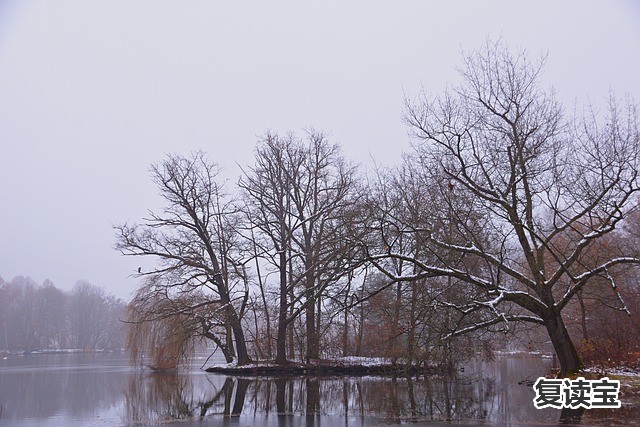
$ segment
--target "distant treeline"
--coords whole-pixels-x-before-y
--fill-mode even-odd
[[[102,288],[85,281],[78,281],[72,290],[67,292],[59,289],[49,279],[40,284],[28,277],[18,276],[9,282],[0,279],[0,350],[11,351],[32,351],[36,350],[77,349],[89,350],[98,349],[121,349],[123,345],[123,325],[121,321],[126,303],[110,294],[106,293]]]

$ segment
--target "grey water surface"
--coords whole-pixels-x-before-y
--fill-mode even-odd
[[[0,426],[118,426],[141,425],[202,426],[228,425],[241,426],[369,426],[414,423],[425,425],[462,424],[479,425],[545,425],[558,423],[560,411],[552,409],[538,410],[533,406],[534,391],[529,384],[549,369],[552,360],[536,355],[503,355],[488,363],[474,359],[453,375],[412,378],[365,377],[299,378],[271,378],[231,377],[206,373],[199,369],[205,358],[197,359],[180,373],[160,374],[132,366],[124,353],[78,353],[74,354],[46,354],[8,355],[6,359],[0,358]],[[587,414],[588,424],[599,419],[604,423],[610,423],[614,409],[597,418]],[[640,414],[637,408],[621,418],[630,421]]]

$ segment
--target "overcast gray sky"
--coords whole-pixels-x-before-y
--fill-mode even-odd
[[[148,176],[149,165],[169,152],[186,153],[201,148],[225,167],[227,176],[234,181],[239,173],[236,163],[250,164],[256,137],[269,129],[283,132],[311,127],[324,131],[344,148],[346,156],[365,165],[372,159],[389,164],[398,161],[402,150],[409,148],[407,132],[401,121],[403,95],[415,95],[421,87],[435,94],[457,80],[454,67],[460,63],[460,51],[477,49],[486,38],[501,38],[510,45],[525,48],[532,56],[549,53],[544,79],[572,109],[574,101],[601,104],[611,89],[619,96],[630,95],[640,102],[640,2],[634,1],[405,1],[240,2],[172,1],[0,0],[0,276],[8,281],[17,275],[28,275],[39,282],[47,278],[66,290],[81,278],[127,299],[137,282],[129,276],[142,262],[121,256],[114,249],[113,224],[141,219],[149,208],[157,208],[160,202]]]

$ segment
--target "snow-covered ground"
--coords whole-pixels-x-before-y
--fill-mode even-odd
[[[327,361],[331,362],[335,362],[337,364],[351,365],[370,366],[381,366],[386,365],[391,363],[390,359],[383,358],[377,357],[367,357],[349,356],[344,357],[332,358]]]
[[[365,366],[369,367],[376,366],[384,366],[392,363],[389,359],[377,357],[366,357],[349,356],[326,359],[322,359],[318,361],[313,361],[308,364],[312,365],[319,364],[342,366]],[[244,368],[249,369],[257,367],[280,366],[270,361],[257,360],[252,363],[241,366]],[[216,364],[211,365],[210,367],[215,369],[234,368],[238,367],[236,361],[230,363]],[[307,364],[294,361],[290,361],[290,365],[305,365]]]
[[[640,377],[640,371],[626,367],[615,367],[611,368],[593,367],[583,369],[583,373],[584,372],[592,373],[598,375],[611,375],[627,377]]]

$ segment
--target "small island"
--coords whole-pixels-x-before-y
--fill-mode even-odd
[[[398,362],[394,363],[387,359],[383,358],[353,357],[344,357],[333,359],[320,359],[308,362],[290,362],[286,364],[278,364],[268,361],[259,361],[243,365],[238,365],[234,363],[214,365],[206,369],[206,372],[230,375],[251,376],[348,376],[366,376],[370,375],[381,376],[410,376],[435,374],[443,370],[433,366]]]

